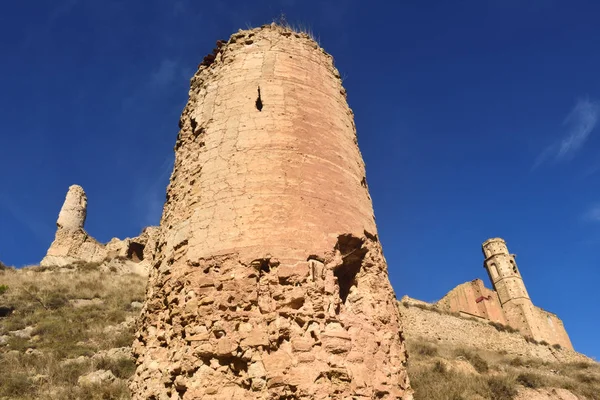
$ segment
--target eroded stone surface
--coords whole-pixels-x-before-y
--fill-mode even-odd
[[[77,185],[70,186],[66,196],[65,201],[60,211],[57,223],[58,228],[69,230],[76,230],[84,227],[87,214],[87,197],[82,187]]]
[[[512,327],[519,330],[521,334],[539,341],[574,350],[563,323],[557,315],[535,306],[529,296],[516,262],[516,255],[510,254],[504,240],[500,238],[493,238],[485,241],[482,246],[485,259],[484,264],[495,290],[485,288],[482,280],[478,279],[459,285],[444,296],[436,305],[439,309],[459,313],[465,316],[480,318]]]
[[[113,238],[108,244],[102,244],[89,235],[84,228],[85,221],[87,214],[87,197],[82,187],[78,185],[72,185],[69,189],[58,217],[55,238],[40,264],[44,267],[64,267],[79,264],[99,264],[104,269],[115,272],[132,273],[146,275],[156,250],[156,241],[158,237],[158,227],[146,227],[138,237],[122,239]]]
[[[427,303],[404,296],[400,302],[399,306],[404,334],[409,340],[418,341],[422,339],[456,347],[466,347],[486,351],[503,352],[520,357],[540,359],[544,361],[565,363],[578,362],[593,363],[593,360],[568,348],[556,348],[550,345],[545,345],[528,342],[522,334],[499,331],[484,319],[467,318],[441,312],[434,312],[435,304]]]
[[[353,117],[331,57],[307,36],[273,25],[234,34],[227,43],[219,41],[212,56],[205,58],[191,82],[190,99],[182,114],[176,148],[176,158],[161,222],[161,232],[136,341],[132,349],[139,365],[131,385],[134,399],[372,399],[412,399],[405,367],[406,357],[395,299],[387,274],[387,267],[378,241],[362,158],[358,149]]]

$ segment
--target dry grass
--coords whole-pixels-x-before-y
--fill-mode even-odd
[[[520,388],[564,388],[579,396],[583,396],[589,400],[600,400],[600,364],[580,362],[574,363],[551,363],[536,359],[517,357],[511,357],[506,354],[489,352],[472,349],[458,348],[426,341],[408,340],[409,357],[408,370],[416,399],[439,400],[454,400],[476,398],[499,400],[509,400],[515,398]],[[468,361],[477,373],[459,367],[461,360]]]
[[[286,15],[282,13],[278,17],[273,19],[272,23],[273,22],[289,31],[299,34],[303,34],[310,38],[316,42],[320,45],[320,39],[315,36],[311,28],[305,25],[301,24],[293,24],[287,21]]]
[[[90,356],[100,351],[118,347],[130,346],[133,340],[133,327],[122,323],[135,317],[139,311],[131,308],[132,301],[143,301],[146,279],[136,275],[119,275],[100,272],[96,266],[79,266],[71,272],[64,273],[33,268],[0,271],[0,285],[7,287],[0,297],[0,309],[12,311],[0,318],[0,335],[8,338],[7,344],[0,346],[0,364],[2,368],[0,383],[0,399],[127,399],[129,396],[125,379],[133,374],[134,364],[130,358],[107,359],[95,357],[93,361]],[[84,387],[77,386],[77,378],[98,369],[109,369],[120,379],[113,384]],[[8,332],[33,327],[30,338],[21,338]],[[78,306],[75,301],[96,299],[88,305]],[[74,359],[83,356],[78,362],[65,363],[65,359]],[[110,332],[105,331],[106,326],[113,326]]]

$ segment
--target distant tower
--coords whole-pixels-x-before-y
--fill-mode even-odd
[[[484,242],[482,246],[485,259],[484,266],[487,270],[491,281],[497,293],[509,324],[513,327],[518,329],[524,334],[535,338],[539,338],[536,313],[534,306],[528,294],[515,260],[515,255],[509,253],[508,249],[504,240],[500,238],[492,238]]]
[[[234,34],[227,42],[218,41],[213,53],[205,57],[191,81],[190,97],[180,120],[174,166],[161,221],[161,234],[133,350],[138,366],[131,385],[134,399],[376,399],[412,399],[405,366],[406,358],[398,311],[378,237],[353,118],[340,77],[331,57],[309,36],[274,24]]]

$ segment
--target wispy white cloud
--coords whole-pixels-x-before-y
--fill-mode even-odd
[[[600,203],[594,205],[587,210],[584,214],[584,220],[588,221],[589,222],[600,222]]]
[[[543,150],[536,160],[533,167],[534,169],[548,161],[563,161],[571,159],[584,145],[595,128],[600,117],[600,102],[587,99],[580,99],[566,118],[563,123],[565,134],[561,140],[549,146]]]

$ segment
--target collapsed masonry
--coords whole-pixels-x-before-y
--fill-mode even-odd
[[[551,345],[558,345],[564,349],[574,350],[562,321],[556,315],[535,306],[530,299],[518,267],[516,263],[516,255],[510,254],[504,240],[499,238],[492,238],[481,244],[485,259],[484,264],[494,288],[494,290],[485,287],[482,280],[478,279],[458,285],[434,305],[441,310],[459,313],[464,316],[478,318],[509,326],[519,331],[523,336],[531,338],[538,342],[547,343]],[[402,301],[409,301],[407,297]]]
[[[136,273],[144,275],[148,273],[149,266],[155,250],[155,244],[158,231],[158,227],[146,227],[137,238],[121,240],[114,238],[106,244],[99,243],[85,231],[84,226],[87,214],[87,197],[82,187],[78,185],[71,185],[69,189],[57,220],[57,229],[54,240],[40,264],[44,267],[65,267],[80,264],[98,264],[103,269],[118,272]]]
[[[203,61],[191,82],[190,97],[182,115],[175,150],[176,158],[163,213],[158,248],[133,350],[139,364],[131,385],[134,399],[413,399],[405,369],[406,355],[395,297],[387,275],[387,266],[377,237],[372,205],[365,179],[365,167],[358,148],[353,117],[331,57],[307,36],[273,24],[233,34],[228,42],[219,42],[208,61]]]

